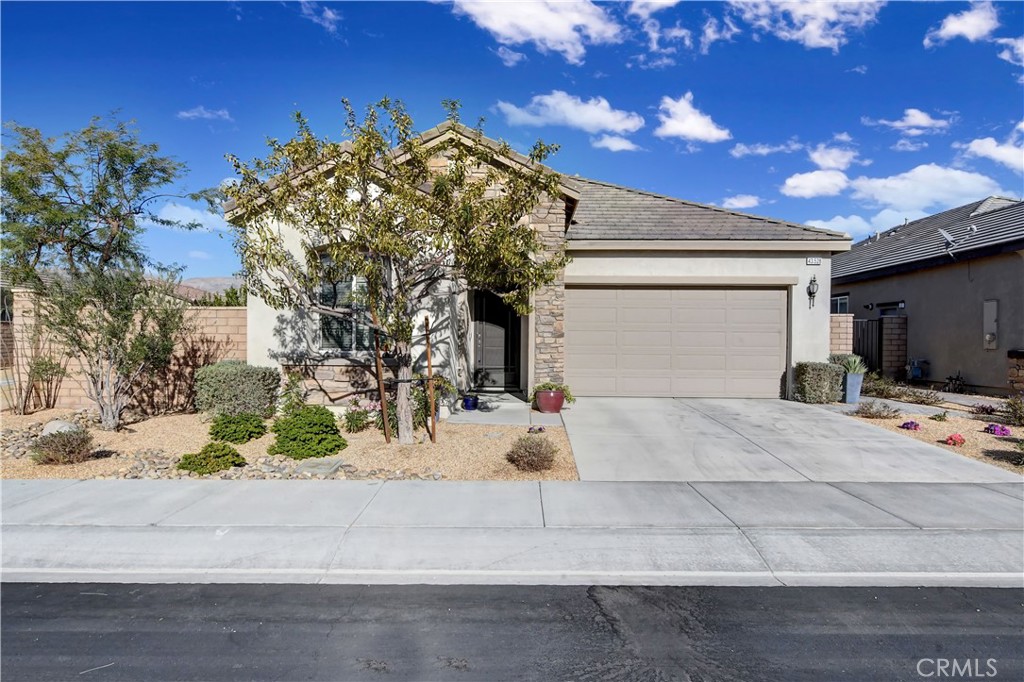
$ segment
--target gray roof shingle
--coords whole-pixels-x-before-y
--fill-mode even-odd
[[[892,228],[853,245],[850,251],[834,256],[832,262],[832,279],[845,278],[865,279],[873,271],[885,271],[895,267],[912,268],[917,262],[922,266],[935,264],[935,259],[954,261],[950,256],[967,255],[980,249],[989,249],[1017,241],[1024,241],[1024,201],[1002,197],[990,197]],[[940,228],[953,238],[953,246],[949,248]]]
[[[757,240],[846,241],[850,238],[844,234],[774,219],[751,215],[585,178],[570,177],[580,190],[579,204],[568,232],[568,239],[573,240]]]

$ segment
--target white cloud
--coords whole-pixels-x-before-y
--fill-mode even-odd
[[[556,0],[533,0],[517,2],[487,2],[480,0],[454,0],[453,6],[455,13],[467,16],[479,27],[489,32],[502,45],[513,46],[531,43],[542,53],[556,52],[571,64],[583,64],[587,44],[605,44],[621,42],[623,29],[606,11],[589,0],[579,0],[575,2],[560,2]]]
[[[830,147],[824,144],[818,144],[815,148],[808,151],[808,155],[812,162],[821,169],[831,169],[846,170],[857,159],[858,153],[856,150],[846,148]]]
[[[770,34],[782,40],[798,42],[808,48],[827,48],[837,53],[841,46],[848,42],[847,33],[863,28],[874,21],[884,2],[835,0],[730,0],[730,6],[742,19],[760,32]]]
[[[677,24],[664,30],[656,19],[648,19],[643,22],[642,28],[648,39],[648,48],[651,52],[660,53],[676,53],[676,47],[661,44],[662,40],[669,42],[681,42],[686,48],[692,48],[693,42],[691,31]]]
[[[526,106],[520,107],[500,100],[495,107],[506,117],[508,125],[527,125],[531,126],[562,125],[592,133],[604,132],[629,133],[640,129],[644,124],[644,118],[635,112],[613,109],[607,100],[600,96],[584,100],[560,90],[555,90],[548,94],[534,96]]]
[[[233,120],[228,110],[224,109],[210,110],[201,105],[190,109],[177,112],[177,118],[184,120],[220,120],[232,122]]]
[[[991,195],[1006,194],[993,179],[981,174],[932,164],[923,164],[903,173],[887,177],[874,178],[860,177],[849,182],[854,198],[868,203],[902,211],[942,210],[971,202]]]
[[[817,170],[811,172],[795,174],[786,179],[780,190],[782,194],[792,197],[809,198],[824,196],[835,196],[842,192],[849,184],[848,177],[840,170]]]
[[[510,49],[504,46],[499,46],[495,52],[501,60],[505,66],[510,67],[514,66],[526,58],[525,54]]]
[[[640,17],[646,20],[652,14],[663,9],[671,8],[682,0],[634,0],[630,4],[629,13]]]
[[[208,232],[219,231],[227,231],[229,227],[222,215],[213,213],[190,206],[173,202],[169,202],[161,207],[157,213],[157,217],[164,220],[175,221],[187,225],[196,225],[199,230]]]
[[[328,7],[323,7],[317,2],[309,0],[300,0],[300,11],[303,18],[309,20],[325,29],[329,33],[334,35],[337,31],[337,27],[341,20],[341,14]]]
[[[770,145],[761,143],[757,143],[749,145],[742,143],[738,143],[728,152],[735,158],[740,158],[751,155],[760,156],[765,156],[776,153],[791,153],[804,148],[804,145],[795,139],[792,139],[785,143],[777,145]]]
[[[187,253],[187,255],[190,259],[199,260],[209,260],[211,256],[208,252],[200,250],[192,250]]]
[[[872,225],[858,215],[853,215],[845,216],[837,215],[828,220],[809,220],[805,223],[810,226],[828,230],[846,233],[856,240],[873,232]]]
[[[868,71],[868,65],[859,65],[846,70],[849,72],[858,73],[856,74],[865,75]]]
[[[939,27],[929,30],[923,41],[924,47],[931,47],[937,44],[941,44],[958,37],[964,38],[971,42],[987,39],[1000,24],[996,10],[991,2],[972,2],[970,9],[946,16]]]
[[[866,117],[861,118],[862,123],[869,126],[882,125],[898,131],[907,136],[914,136],[942,132],[949,128],[952,119],[936,119],[924,111],[914,108],[906,108],[902,118],[897,120],[890,120],[880,119],[876,121]]]
[[[1024,36],[1016,38],[1001,38],[993,40],[996,44],[1004,46],[1004,49],[999,52],[997,56],[1001,59],[1018,66],[1024,66]]]
[[[901,138],[889,148],[895,151],[906,152],[915,152],[927,147],[928,143],[922,140],[913,141],[907,138]]]
[[[662,122],[654,132],[657,137],[674,137],[692,141],[709,142],[719,142],[732,138],[729,130],[716,124],[711,117],[698,110],[693,104],[693,93],[688,91],[682,96],[675,100],[667,96],[663,97],[659,106],[658,118]]]
[[[627,63],[627,68],[631,68],[635,65],[644,70],[649,70],[666,68],[676,64],[676,60],[670,56],[665,54],[657,54],[653,57],[643,54],[631,56]]]
[[[700,43],[700,52],[703,54],[708,54],[711,45],[719,41],[730,41],[736,35],[740,33],[740,30],[730,18],[726,17],[720,21],[713,17],[709,17],[703,26]]]
[[[744,209],[757,207],[761,202],[760,198],[755,195],[743,194],[733,196],[723,199],[722,207],[728,209]]]
[[[1013,129],[1013,130],[1005,142],[999,142],[991,137],[975,139],[966,144],[954,144],[954,147],[963,149],[966,156],[986,158],[1003,165],[1019,173],[1024,173],[1024,120]]]
[[[846,143],[851,143],[853,140],[852,136],[847,132],[843,132],[835,133],[833,136],[833,140]]]
[[[624,151],[636,151],[642,148],[627,138],[617,135],[604,134],[591,140],[591,145],[596,148],[604,149],[615,152]]]

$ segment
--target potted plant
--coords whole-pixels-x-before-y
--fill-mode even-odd
[[[535,385],[530,395],[530,401],[536,405],[538,410],[543,413],[559,413],[565,403],[571,403],[576,402],[568,386],[564,384],[553,382],[545,382]]]
[[[864,375],[868,368],[860,357],[856,355],[850,355],[844,359],[841,365],[846,372],[844,390],[844,402],[848,404],[855,404],[859,402],[860,398]]]
[[[479,401],[479,396],[472,394],[465,394],[462,399],[462,406],[464,410],[469,411],[478,409]]]

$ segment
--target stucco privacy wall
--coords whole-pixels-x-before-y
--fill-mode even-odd
[[[849,354],[853,352],[853,314],[832,314],[830,317],[830,353],[843,354]]]
[[[198,367],[225,359],[246,360],[246,309],[241,307],[204,307],[186,309],[186,323],[188,331],[176,348],[171,365],[168,369],[151,374],[138,390],[132,407],[148,414],[189,408],[194,397],[194,372]],[[25,373],[34,317],[34,296],[26,290],[14,290],[12,330],[15,371]],[[87,396],[85,381],[78,361],[71,359],[68,363],[68,374],[60,384],[56,408],[70,410],[95,406]],[[60,349],[52,340],[44,336],[39,340],[44,353],[56,358],[62,357]]]
[[[731,286],[771,286],[790,289],[789,317],[790,361],[826,361],[830,347],[829,298],[831,252],[802,252],[741,251],[713,252],[667,251],[572,251],[573,261],[566,267],[565,284],[605,281],[612,284],[628,279],[631,284],[642,285],[644,280],[660,285],[668,285],[675,281],[686,286],[726,287]],[[816,277],[819,287],[814,306],[809,305],[806,289],[812,276]],[[820,257],[821,265],[807,265],[807,257]],[[789,282],[782,285],[768,282]]]
[[[908,317],[907,356],[929,360],[930,378],[940,382],[959,371],[969,384],[996,391],[1007,390],[1007,350],[1024,347],[1024,250],[1011,253],[965,261],[862,282],[834,285],[835,293],[849,293],[851,309],[858,319],[871,319],[878,316],[878,309],[869,312],[864,305],[901,300],[905,302],[903,313]],[[998,339],[996,349],[984,349],[983,318],[984,300],[998,300]]]

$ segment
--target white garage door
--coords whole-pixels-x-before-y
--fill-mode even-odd
[[[577,396],[747,397],[778,398],[786,366],[787,292],[783,289],[725,289],[606,287],[567,287],[565,309],[565,348],[566,382]]]

